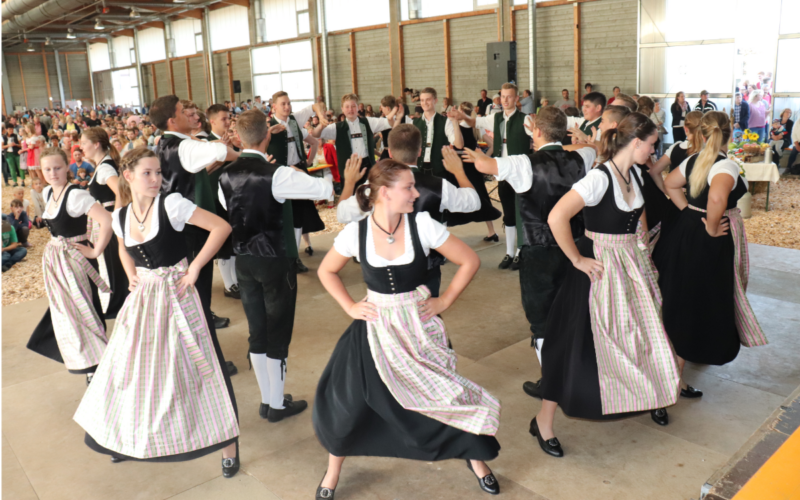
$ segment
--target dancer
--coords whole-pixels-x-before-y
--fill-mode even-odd
[[[465,150],[465,156],[480,172],[497,176],[498,180],[507,181],[519,197],[519,215],[522,228],[519,244],[521,249],[520,282],[522,303],[531,331],[532,341],[541,367],[542,363],[542,350],[549,311],[571,264],[555,240],[547,219],[556,203],[581,179],[591,170],[597,155],[593,147],[588,146],[574,151],[565,151],[560,141],[567,133],[567,116],[557,107],[546,107],[538,113],[532,128],[535,153],[491,159],[479,151]],[[583,217],[577,216],[569,220],[573,238],[578,239],[584,232]],[[523,385],[523,390],[533,397],[541,398],[541,379],[536,382],[527,381]]]
[[[84,130],[80,140],[82,150],[88,159],[92,161],[96,167],[95,172],[88,185],[89,193],[109,212],[113,212],[117,206],[116,201],[119,193],[118,184],[118,167],[120,160],[119,153],[110,144],[109,138],[105,130],[99,127],[94,127]],[[111,294],[101,293],[100,295],[106,319],[112,319],[116,317],[129,293],[129,282],[120,258],[119,244],[116,238],[112,237],[104,252],[98,259],[100,274],[111,290]],[[97,241],[98,234],[92,218],[92,227],[90,232],[93,242]]]
[[[383,160],[370,170],[368,184],[360,187],[356,195],[364,212],[372,211],[371,216],[346,226],[323,261],[318,272],[321,282],[343,309],[355,320],[340,339],[318,384],[313,414],[313,424],[318,438],[329,453],[328,469],[316,493],[316,499],[333,499],[345,456],[380,456],[432,461],[460,458],[474,471],[483,490],[493,494],[500,493],[499,485],[485,462],[497,457],[500,447],[495,437],[499,423],[500,402],[481,387],[456,373],[456,355],[447,346],[447,334],[439,314],[451,306],[478,270],[480,263],[478,256],[462,241],[452,236],[426,212],[414,212],[413,203],[419,195],[414,186],[414,177],[408,165],[392,160]],[[459,267],[447,290],[438,298],[432,298],[424,285],[428,269],[427,254],[434,248]],[[359,259],[368,290],[367,298],[355,303],[338,274],[352,256]]]
[[[71,373],[86,374],[88,385],[106,347],[107,339],[105,322],[97,290],[110,291],[97,272],[97,257],[102,254],[111,237],[111,216],[88,192],[68,183],[68,160],[65,152],[58,148],[47,148],[42,153],[42,171],[48,186],[42,191],[47,207],[42,216],[52,236],[45,248],[43,258],[43,275],[50,307],[34,331],[27,348],[64,364]],[[99,237],[92,247],[88,240],[87,227],[87,215],[99,225]]]
[[[232,228],[234,249],[242,302],[249,326],[249,354],[261,393],[260,417],[274,423],[302,412],[307,406],[306,401],[292,401],[291,397],[283,393],[289,345],[291,341],[297,295],[297,273],[295,263],[298,255],[293,232],[292,203],[286,203],[286,199],[326,199],[332,192],[332,184],[327,180],[312,177],[291,167],[279,166],[270,162],[265,153],[270,140],[266,117],[259,109],[243,112],[237,119],[237,130],[243,146],[241,157],[229,165],[221,175],[218,197],[228,213]]]
[[[310,117],[316,115],[312,104],[296,113],[292,113],[292,106],[288,93],[280,91],[273,94],[272,117],[268,120],[271,127],[271,138],[267,151],[277,165],[295,167],[307,173],[308,168],[307,153],[303,143],[307,143],[312,146],[318,144],[317,138],[309,135],[307,130],[302,127]],[[299,251],[302,235],[308,238],[310,233],[325,230],[325,225],[320,217],[313,200],[291,199],[296,246]],[[309,272],[307,268],[298,256],[294,264],[298,273]],[[306,252],[309,256],[314,254],[309,238]]]
[[[606,106],[606,99],[605,95],[599,92],[590,92],[583,97],[582,103],[583,121],[579,126],[577,125],[568,131],[569,138],[574,140],[567,140],[567,143],[576,144],[582,142],[588,142],[585,139],[592,141],[599,139],[600,135],[598,131],[601,123],[603,112]]]
[[[86,432],[85,442],[94,451],[109,455],[114,463],[124,460],[167,462],[191,460],[221,449],[223,477],[232,477],[239,469],[237,447],[239,430],[232,388],[226,382],[226,368],[213,343],[195,284],[203,266],[212,259],[230,232],[230,226],[222,219],[198,207],[177,193],[161,194],[161,165],[156,154],[144,146],[130,150],[123,160],[119,185],[121,208],[113,213],[113,231],[126,247],[122,257],[131,285],[131,292],[117,319],[111,339],[93,380],[73,418]],[[187,261],[188,248],[182,232],[188,223],[210,231],[205,245],[190,265]]]
[[[668,238],[656,247],[653,258],[660,272],[659,282],[664,296],[664,323],[682,368],[686,360],[697,363],[721,365],[734,361],[742,344],[750,348],[768,343],[745,294],[748,280],[749,261],[745,228],[736,203],[747,192],[748,182],[740,175],[738,165],[727,157],[727,148],[732,132],[729,117],[723,112],[709,111],[702,117],[700,129],[705,146],[701,153],[691,157],[670,173],[666,181],[667,192],[681,213]]]
[[[518,92],[516,85],[512,83],[504,83],[501,89],[501,100],[504,112],[483,117],[473,118],[467,116],[461,112],[459,118],[471,126],[493,131],[494,143],[492,157],[506,157],[512,155],[528,154],[531,150],[531,130],[525,126],[533,121],[530,117],[519,112],[516,107]],[[506,245],[506,254],[498,267],[504,269],[518,270],[520,265],[519,256],[519,250],[517,246],[516,211],[515,204],[516,194],[507,181],[498,181],[498,191],[503,211],[503,222],[505,227]]]
[[[429,86],[420,91],[420,98],[419,102],[423,112],[421,117],[417,118],[405,117],[405,123],[411,123],[417,128],[425,139],[422,145],[422,151],[417,161],[417,165],[424,172],[438,177],[447,178],[452,183],[454,179],[448,175],[443,163],[442,148],[451,144],[460,149],[463,145],[463,139],[460,135],[460,131],[456,132],[454,124],[458,119],[447,119],[451,116],[458,116],[451,112],[447,117],[436,112],[437,91]],[[404,110],[398,110],[399,119],[403,119]]]
[[[644,115],[635,112],[622,120],[618,128],[603,132],[600,155],[605,162],[592,170],[559,201],[548,216],[548,224],[557,243],[574,267],[569,270],[550,310],[542,353],[542,408],[531,423],[530,430],[546,453],[558,457],[563,456],[563,450],[553,431],[553,420],[558,405],[567,416],[592,419],[618,418],[624,413],[650,410],[655,423],[666,426],[669,417],[663,408],[676,402],[679,390],[678,365],[661,321],[660,298],[656,273],[643,241],[646,229],[640,170],[634,165],[647,160],[658,137],[656,126]],[[575,240],[570,222],[582,210],[586,234]]]
[[[408,124],[401,124],[396,126],[389,135],[389,153],[391,158],[409,166],[415,178],[415,187],[421,195],[414,202],[414,212],[425,211],[436,221],[447,226],[447,220],[451,213],[468,213],[478,210],[480,206],[480,200],[470,180],[466,177],[464,165],[452,148],[445,146],[442,151],[443,163],[446,170],[453,177],[456,184],[422,171],[416,166],[421,150],[422,135],[415,126]],[[340,223],[347,223],[361,220],[370,214],[362,211],[356,197],[352,197],[355,187],[355,181],[346,181],[337,211],[337,217]],[[425,283],[433,297],[439,297],[441,282],[441,267],[445,262],[445,258],[433,249],[428,256],[428,276]],[[351,177],[359,178],[364,175],[365,170],[360,169],[360,161],[353,156],[347,167],[352,173]]]

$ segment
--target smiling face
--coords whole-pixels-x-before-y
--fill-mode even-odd
[[[148,197],[153,198],[158,194],[162,184],[162,178],[160,160],[155,157],[147,157],[140,160],[132,170],[125,170],[122,174],[128,183],[133,193]]]
[[[273,112],[278,118],[285,121],[292,112],[292,107],[290,99],[288,96],[282,96],[275,101],[273,105]]]
[[[394,213],[412,213],[414,209],[414,202],[419,197],[419,193],[415,187],[415,180],[413,174],[410,170],[405,170],[399,173],[398,180],[393,186],[389,187],[384,186],[380,188],[380,200],[387,204],[387,208]]]
[[[358,105],[357,101],[353,100],[346,100],[342,105],[342,109],[343,113],[347,119],[351,121],[355,120],[358,116]]]
[[[425,93],[421,93],[419,103],[425,113],[431,113],[435,112],[435,107],[438,101],[439,100],[432,95],[434,94]]]
[[[46,182],[50,184],[54,189],[63,187],[67,182],[67,173],[68,169],[63,159],[60,155],[50,155],[45,157],[41,158],[41,170],[44,176]]]
[[[500,100],[503,107],[504,111],[509,113],[516,109],[517,94],[516,90],[512,89],[501,89],[500,96],[501,94]]]
[[[597,119],[601,114],[602,110],[602,106],[594,104],[594,103],[588,100],[584,100],[582,106],[583,114],[587,122],[591,122]]]

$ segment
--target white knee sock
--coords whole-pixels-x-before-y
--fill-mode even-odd
[[[535,342],[535,351],[540,364],[540,368],[542,365],[542,356],[541,351],[542,353],[543,340],[545,339],[536,339]]]
[[[230,290],[233,285],[237,283],[236,275],[235,270],[235,257],[228,259],[218,259],[217,261],[224,284],[226,290]]]
[[[295,228],[294,231],[295,232],[296,246],[297,247],[299,253],[302,234],[302,228]]]
[[[333,182],[333,178],[330,167],[323,170],[323,178],[328,181]],[[328,200],[331,204],[334,200],[334,196],[333,190]]]
[[[274,409],[283,409],[285,374],[285,360],[266,358],[269,373],[270,389],[270,407]]]
[[[258,385],[261,393],[261,400],[262,404],[270,404],[270,378],[268,370],[268,359],[266,354],[258,354],[250,353],[250,358],[257,380]]]
[[[516,254],[517,235],[515,226],[506,226],[505,231],[507,250],[507,255],[514,257]]]

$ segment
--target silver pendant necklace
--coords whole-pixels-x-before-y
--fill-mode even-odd
[[[400,223],[402,220],[402,213],[396,227],[391,233],[382,228],[377,222],[374,217],[372,219],[376,226],[388,236],[386,240],[388,244],[393,244],[395,241],[394,235],[399,228]]]
[[[153,200],[141,220],[137,217],[135,211],[131,205],[131,210],[138,224],[139,231],[143,233],[144,233],[145,226],[145,222],[149,213],[149,212],[153,205],[155,200]]]

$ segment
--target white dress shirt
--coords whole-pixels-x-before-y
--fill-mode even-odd
[[[271,188],[273,197],[280,203],[284,203],[287,199],[312,200],[329,199],[333,190],[333,184],[327,179],[314,177],[290,167],[280,166],[273,175]],[[223,207],[227,209],[226,203],[221,184],[218,189],[218,197]],[[245,148],[241,153],[247,153],[256,154],[267,160],[266,155],[259,151]]]
[[[494,123],[495,119],[493,114],[488,116],[480,117],[476,117],[476,128],[483,129],[488,131],[494,133]],[[503,128],[502,136],[507,138],[507,125],[509,120],[517,111],[516,109],[509,113],[504,112],[502,125]],[[501,157],[508,157],[507,144],[503,142]],[[526,115],[524,121],[532,126],[533,122],[530,116]],[[532,136],[532,132],[523,126],[525,131],[528,136]]]
[[[184,139],[179,145],[178,152],[182,167],[187,171],[191,173],[196,173],[207,168],[217,162],[224,162],[227,156],[228,149],[224,144],[217,142],[207,142],[195,140],[188,136],[174,131],[165,131],[164,135],[172,135]]]
[[[295,119],[302,136],[302,140],[305,140],[308,136],[308,131],[303,127],[309,118],[315,115],[312,104],[301,110],[292,114]],[[306,160],[306,158],[299,158],[296,145],[292,142],[288,148],[287,161],[288,165],[296,165],[302,161]],[[286,127],[287,138],[293,138],[294,134],[288,123],[288,120],[282,120],[276,116],[272,116],[276,121]]]
[[[352,154],[357,154],[362,158],[368,157],[367,146],[367,137],[350,138]],[[393,128],[386,118],[365,117],[367,118],[372,133],[375,134]],[[320,138],[327,140],[336,140],[336,123],[326,126],[321,133]],[[354,121],[346,119],[349,129],[351,135],[362,134],[360,122],[357,117]]]
[[[433,123],[436,113],[435,113],[429,118],[425,115],[422,116],[426,123],[427,136],[425,140],[423,162],[428,163],[430,162],[434,133],[434,127]],[[445,130],[445,134],[450,144],[454,144],[455,138],[454,129],[452,121],[446,118]],[[405,119],[405,123],[413,124],[413,118],[406,116]]]
[[[496,176],[499,181],[507,181],[517,193],[522,193],[526,192],[531,188],[533,181],[533,174],[529,156],[524,154],[522,155],[514,155],[502,158],[496,158],[498,173]],[[576,151],[582,158],[584,163],[586,174],[591,170],[597,155],[593,147],[586,147]],[[555,145],[562,146],[560,142],[554,142],[541,146],[540,150],[545,147]]]
[[[439,208],[440,212],[448,211],[458,213],[468,213],[476,211],[481,208],[481,204],[479,196],[474,188],[458,188],[448,181],[443,179],[441,203]],[[339,202],[337,209],[337,216],[338,222],[345,224],[363,219],[372,212],[362,212],[359,207],[355,194],[345,200]],[[413,169],[418,169],[416,165],[408,165]],[[365,194],[369,194],[369,188],[366,188]]]

